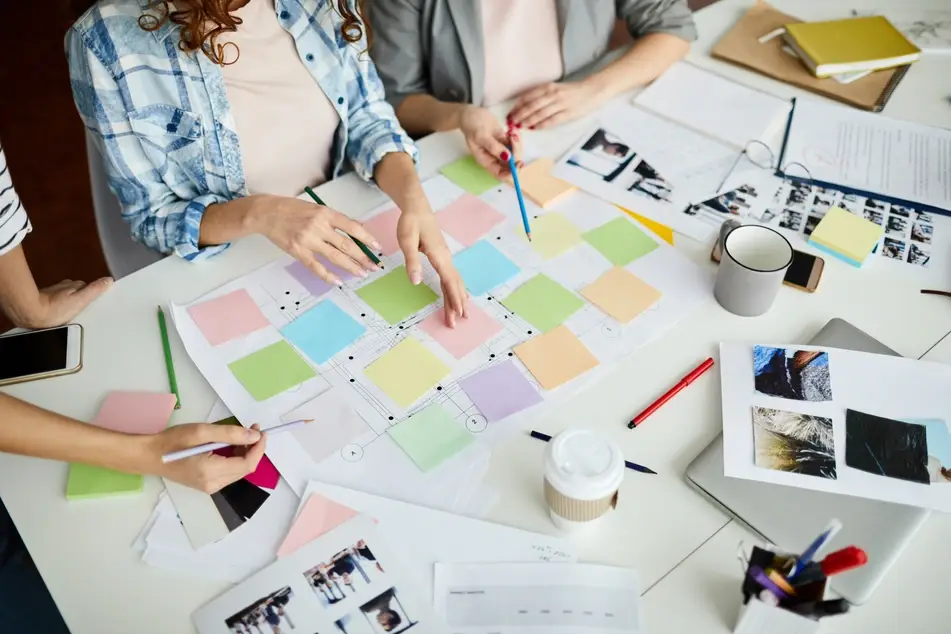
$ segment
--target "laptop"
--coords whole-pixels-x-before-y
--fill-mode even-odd
[[[854,497],[726,477],[724,473],[722,435],[716,438],[687,468],[685,478],[690,485],[729,515],[768,542],[786,550],[802,552],[833,516],[843,522],[843,528],[822,552],[829,553],[849,545],[855,545],[864,549],[870,559],[865,566],[831,577],[830,586],[836,594],[859,606],[868,599],[885,574],[927,518],[929,510]],[[898,356],[895,352],[863,331],[842,319],[833,319],[810,341],[811,345],[831,347]]]

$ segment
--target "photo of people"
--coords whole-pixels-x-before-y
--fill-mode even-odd
[[[656,200],[662,200],[666,201],[670,199],[672,190],[670,184],[661,177],[659,173],[643,160],[641,160],[635,166],[633,172],[633,183],[627,187],[628,191],[637,191],[647,195]]]
[[[382,565],[378,562],[369,547],[361,540],[354,546],[338,552],[331,560],[321,563],[305,572],[304,576],[324,607],[329,607],[357,594],[372,582],[373,578],[384,572]]]
[[[884,214],[881,212],[874,209],[865,208],[863,214],[865,219],[875,223],[881,226],[884,220]]]
[[[920,221],[915,221],[912,228],[911,235],[911,239],[916,242],[923,244],[931,244],[933,232],[933,225]]]
[[[872,474],[929,485],[927,433],[924,425],[894,420],[848,409],[846,413],[846,436],[845,461],[847,466]]]
[[[293,590],[287,586],[254,602],[226,619],[225,624],[233,634],[281,634],[296,629],[289,614],[288,605],[294,597]]]
[[[890,215],[886,227],[886,233],[892,235],[900,237],[905,237],[909,228],[909,221],[906,219],[892,215]]]
[[[339,631],[345,634],[398,634],[409,630],[418,624],[407,613],[404,607],[400,602],[395,588],[391,588],[360,606],[359,611],[353,614],[345,616],[335,623]]]
[[[807,351],[756,345],[753,350],[754,376],[755,390],[761,394],[800,401],[828,401],[832,399],[828,353],[817,351]]]
[[[898,205],[892,204],[890,211],[891,214],[905,218],[910,218],[912,210],[910,208]]]
[[[923,249],[916,244],[910,242],[909,246],[908,259],[908,263],[914,264],[922,266],[926,266],[930,263],[931,256],[929,252]]]
[[[805,226],[802,231],[804,235],[809,236],[815,229],[818,224],[822,218],[819,216],[815,216],[811,215],[807,218]]]
[[[932,214],[928,212],[915,211],[915,220],[919,222],[923,222],[932,223],[933,219]]]
[[[870,199],[866,199],[865,205],[867,209],[868,208],[883,212],[887,210],[886,209],[887,203],[868,198]]]
[[[752,415],[755,456],[755,464],[763,468],[836,480],[836,468],[832,421],[828,418],[802,414],[761,407],[752,407]]]
[[[885,237],[883,244],[882,254],[886,257],[898,260],[904,260],[905,254],[905,244],[903,241],[894,239],[889,237]]]
[[[596,174],[601,177],[607,182],[611,182],[636,158],[636,154],[629,145],[605,130],[599,128],[592,135],[580,148],[569,157],[568,163]]]
[[[814,203],[813,208],[813,213],[817,213],[824,214],[833,204],[833,199],[821,196],[817,196]]]
[[[803,214],[791,209],[785,209],[780,219],[779,226],[783,228],[795,231],[799,231],[803,221]]]
[[[791,186],[785,205],[790,206],[804,206],[810,203],[812,199],[812,187],[803,183],[796,183]]]

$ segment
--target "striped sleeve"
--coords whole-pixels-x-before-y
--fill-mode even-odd
[[[0,257],[17,247],[32,229],[29,219],[14,188],[2,146],[0,146]]]

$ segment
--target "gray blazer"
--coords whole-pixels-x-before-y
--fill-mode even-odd
[[[367,13],[376,38],[370,52],[385,86],[387,100],[396,108],[407,96],[427,92],[442,101],[481,104],[483,99],[484,53],[482,31],[481,0],[370,0]],[[696,29],[686,0],[555,0],[561,35],[564,73],[569,76],[591,65],[605,53],[616,19],[623,19],[627,24],[631,35],[636,38],[649,33],[668,33],[689,41],[696,39]]]

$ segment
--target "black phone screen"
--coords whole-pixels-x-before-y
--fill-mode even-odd
[[[67,360],[68,328],[62,327],[44,331],[23,333],[0,337],[0,380],[4,380],[65,369]]]
[[[796,250],[794,250],[793,260],[783,280],[790,284],[806,288],[816,260],[816,256]]]

